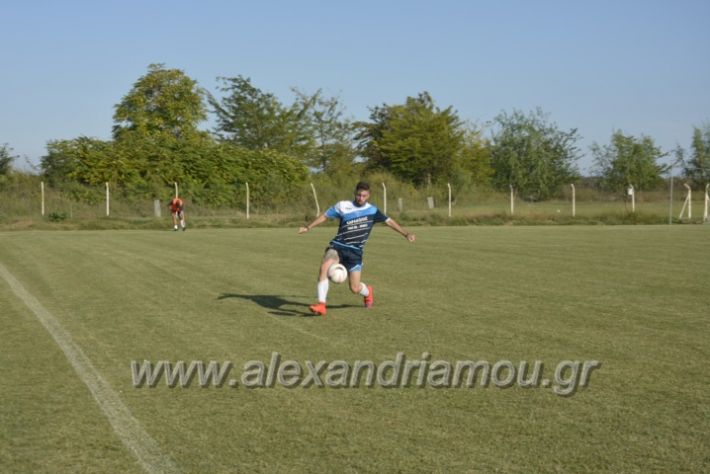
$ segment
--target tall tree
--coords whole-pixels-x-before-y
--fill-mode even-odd
[[[354,136],[355,128],[353,122],[345,116],[345,109],[338,97],[325,97],[320,89],[311,95],[302,92],[294,88],[293,90],[297,97],[297,101],[302,104],[301,108],[306,111],[302,119],[306,128],[310,131],[312,138],[312,147],[308,153],[306,163],[314,169],[331,174],[346,171],[352,171],[352,164],[357,155],[354,146]]]
[[[10,177],[11,168],[12,162],[15,158],[12,153],[12,148],[7,144],[2,144],[0,147],[0,189],[9,181]]]
[[[12,153],[12,149],[7,143],[0,146],[0,176],[6,176],[10,173],[12,161],[13,161],[15,157]]]
[[[416,97],[408,97],[403,105],[384,105],[371,109],[370,122],[358,124],[360,129],[358,136],[360,153],[367,159],[367,166],[372,169],[385,169],[399,177],[417,184],[429,183],[433,180],[450,178],[459,169],[458,165],[464,144],[464,130],[462,122],[451,106],[444,109],[437,107],[429,93],[423,92]]]
[[[648,189],[662,182],[661,174],[664,170],[663,166],[658,164],[658,160],[667,155],[654,143],[652,138],[648,136],[635,137],[631,135],[625,135],[621,130],[613,132],[609,145],[600,146],[596,142],[590,147],[594,157],[598,173],[600,174],[602,185],[611,190],[624,191],[628,185],[632,185],[638,190]]]
[[[501,113],[494,120],[495,130],[492,137],[491,158],[494,173],[494,184],[503,190],[512,184],[518,194],[528,200],[541,200],[549,198],[563,185],[577,179],[578,173],[575,163],[579,158],[579,150],[576,144],[579,138],[576,128],[566,131],[560,130],[556,124],[550,121],[548,116],[539,108],[527,115],[516,110],[511,114]]]
[[[494,171],[491,165],[491,147],[489,142],[483,138],[481,130],[474,128],[469,128],[464,132],[463,146],[461,152],[460,166],[470,178],[472,183],[489,185]]]
[[[208,133],[198,129],[199,124],[207,118],[207,109],[205,103],[206,92],[192,79],[179,69],[167,69],[161,64],[150,64],[147,73],[136,81],[131,89],[116,106],[115,115],[113,154],[109,157],[97,162],[97,166],[106,172],[116,169],[115,163],[125,163],[127,168],[123,175],[133,183],[143,183],[148,193],[159,196],[166,184],[176,181],[183,181],[189,178],[191,167],[197,166],[194,160],[200,160],[207,156],[206,151],[213,143]]]
[[[198,86],[196,81],[190,78],[180,69],[167,69],[161,64],[151,64],[148,68],[148,73],[138,79],[130,91],[116,106],[114,117],[114,138],[119,139],[129,131],[141,136],[164,134],[180,139],[186,139],[203,133],[198,131],[198,124],[208,117],[204,101],[205,92]]]
[[[694,127],[691,148],[691,156],[686,165],[685,170],[685,174],[695,185],[704,186],[710,181],[710,124],[706,124],[701,127]]]
[[[151,65],[148,73],[137,81],[132,89],[116,107],[114,141],[104,141],[85,137],[50,142],[47,147],[48,153],[42,159],[42,173],[54,182],[69,182],[73,189],[86,190],[79,198],[94,199],[101,183],[107,181],[116,184],[130,196],[166,197],[171,194],[173,181],[180,182],[183,194],[190,197],[192,202],[218,206],[239,203],[235,190],[243,188],[244,182],[250,182],[254,203],[265,204],[274,201],[285,201],[305,181],[308,171],[301,161],[274,150],[251,150],[229,143],[217,143],[209,133],[198,130],[197,126],[205,116],[202,92],[193,81],[177,70],[166,70],[160,65]]]
[[[106,182],[126,184],[134,180],[138,173],[138,169],[134,160],[128,159],[118,146],[112,141],[106,141],[82,136],[75,139],[67,140],[52,140],[47,145],[47,155],[43,156],[40,164],[43,175],[53,182],[68,180],[87,185],[98,185]]]
[[[253,150],[270,149],[302,158],[306,156],[313,146],[313,139],[308,121],[304,119],[313,101],[296,101],[289,107],[284,106],[273,94],[264,92],[252,84],[250,78],[240,76],[218,78],[222,85],[218,89],[224,94],[220,100],[209,96],[209,101],[217,118],[216,134],[223,140]]]

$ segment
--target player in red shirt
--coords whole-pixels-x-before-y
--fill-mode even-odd
[[[184,210],[184,202],[180,198],[176,197],[170,201],[168,206],[171,212],[173,221],[174,231],[178,231],[178,219],[180,220],[180,224],[183,231],[187,230],[186,229]]]

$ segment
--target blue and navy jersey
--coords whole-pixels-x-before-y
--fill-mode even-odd
[[[389,219],[378,208],[368,202],[359,208],[353,201],[340,201],[325,212],[326,217],[333,219],[339,218],[340,222],[337,235],[331,240],[330,244],[351,249],[360,254],[362,254],[364,246],[368,239],[374,224],[380,222],[384,222]]]

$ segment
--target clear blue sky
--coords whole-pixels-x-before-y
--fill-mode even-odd
[[[221,1],[80,1],[0,0],[0,144],[8,143],[17,154],[37,164],[49,140],[74,138],[81,135],[110,139],[113,109],[152,62],[180,69],[213,93],[217,76],[249,76],[258,88],[275,93],[283,102],[290,102],[292,85],[311,93],[321,87],[328,95],[339,95],[351,118],[367,119],[369,106],[398,103],[426,89],[441,107],[452,105],[463,119],[483,124],[502,111],[544,109],[562,129],[577,128],[583,138],[580,144],[587,155],[580,163],[583,172],[592,164],[587,148],[592,142],[607,143],[613,130],[650,135],[666,151],[678,144],[688,149],[692,128],[710,121],[710,0],[629,1],[383,1],[275,1],[253,2]]]

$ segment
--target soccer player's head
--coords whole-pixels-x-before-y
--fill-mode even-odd
[[[370,196],[370,187],[368,183],[362,181],[357,183],[355,190],[355,201],[354,201],[356,205],[361,206],[365,204],[368,200]]]

